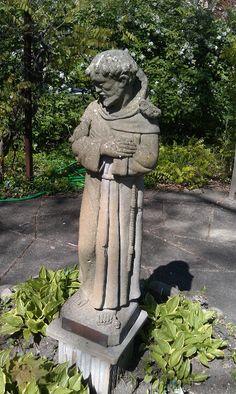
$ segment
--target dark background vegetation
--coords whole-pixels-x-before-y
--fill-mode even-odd
[[[70,151],[68,139],[88,103],[93,99],[90,83],[83,71],[97,52],[111,48],[127,48],[149,77],[151,101],[161,109],[162,115],[160,119],[162,143],[159,166],[146,181],[149,186],[155,187],[158,182],[183,184],[192,187],[201,186],[210,179],[215,178],[226,181],[231,175],[236,137],[235,113],[236,109],[236,9],[233,1],[167,0],[151,0],[145,5],[142,0],[70,0],[66,2],[47,0],[10,0],[0,4],[0,86],[0,196],[16,196],[44,189],[53,192],[59,190],[69,190],[72,186],[61,176],[60,180],[48,179],[73,161]],[[75,94],[75,88],[80,88],[80,94]]]

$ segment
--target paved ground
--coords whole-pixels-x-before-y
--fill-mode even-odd
[[[146,191],[145,195],[142,270],[141,275],[144,281],[149,278],[167,283],[182,290],[200,290],[206,292],[210,305],[222,310],[230,321],[236,322],[236,314],[235,310],[236,298],[236,201],[231,201],[222,193],[205,190],[190,192],[168,192]],[[61,197],[43,198],[15,203],[0,203],[0,269],[1,285],[19,282],[37,274],[42,265],[53,268],[58,268],[77,263],[77,243],[78,223],[81,195],[70,197]],[[226,390],[221,394],[232,393]],[[200,393],[205,391],[195,391]]]
[[[236,314],[235,310],[236,300],[236,200],[231,203],[224,194],[205,190],[193,192],[167,192],[145,191],[142,272],[142,278],[146,279],[150,277],[177,287],[181,290],[204,290],[209,298],[210,304],[222,310],[230,320],[236,322]],[[43,265],[53,268],[57,268],[77,264],[77,245],[78,223],[81,195],[70,197],[61,197],[43,198],[15,203],[0,203],[0,272],[1,284],[11,284],[25,280],[30,276],[37,275],[39,268]]]

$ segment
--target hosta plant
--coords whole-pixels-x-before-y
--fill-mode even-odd
[[[0,393],[3,394],[82,394],[89,394],[89,389],[82,382],[82,377],[76,367],[69,369],[67,363],[61,364],[56,366],[50,361],[45,358],[36,357],[29,353],[28,353],[23,356],[15,355],[12,359],[10,356],[10,350],[0,351]]]
[[[225,357],[222,348],[228,344],[221,339],[217,339],[213,337],[213,327],[212,323],[215,317],[215,313],[209,310],[202,309],[199,303],[191,301],[182,295],[171,296],[165,304],[156,304],[152,296],[148,295],[145,302],[147,311],[151,320],[150,341],[147,345],[149,352],[149,357],[146,369],[145,381],[152,384],[153,393],[162,394],[168,384],[179,388],[183,383],[190,384],[194,382],[201,382],[207,379],[208,375],[204,373],[194,373],[191,361],[194,357],[205,367],[209,367],[209,362],[217,358]]]
[[[52,320],[58,316],[59,309],[64,303],[79,287],[78,276],[78,268],[68,268],[55,271],[41,267],[38,277],[30,279],[25,282],[14,287],[12,295],[7,306],[9,310],[0,316],[0,334],[5,335],[12,335],[16,333],[22,333],[25,339],[29,340],[31,335],[40,333],[45,335],[47,326]]]

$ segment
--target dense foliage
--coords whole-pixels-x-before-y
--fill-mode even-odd
[[[48,0],[39,2],[35,0],[13,0],[1,4],[0,10],[1,22],[0,67],[0,183],[3,177],[4,157],[7,155],[11,144],[17,153],[23,150],[22,138],[25,126],[25,112],[30,103],[25,92],[31,92],[31,109],[34,152],[50,151],[66,141],[79,120],[84,109],[93,98],[90,89],[90,84],[84,72],[92,57],[99,51],[113,47],[127,48],[138,63],[149,77],[151,100],[162,109],[161,125],[162,142],[171,146],[174,141],[181,144],[193,136],[199,139],[203,138],[206,144],[217,144],[221,156],[225,162],[225,170],[230,174],[236,136],[235,91],[236,14],[233,8],[217,14],[214,10],[216,2],[209,2],[209,7],[202,6],[203,2],[183,0],[152,0],[144,4],[142,0],[85,0],[81,1],[69,0],[65,3]],[[25,40],[30,27],[31,37],[30,68],[27,72],[27,52],[25,48]],[[204,172],[195,183],[200,185],[205,177]],[[6,180],[9,181],[9,174],[6,169]],[[80,89],[79,94],[75,94],[75,88]],[[185,175],[179,178],[185,183]],[[29,22],[25,19],[27,14]]]
[[[201,187],[208,183],[212,179],[219,179],[224,180],[226,175],[223,164],[224,161],[220,155],[215,153],[213,149],[207,148],[202,139],[198,140],[191,138],[186,144],[182,145],[175,142],[171,145],[161,145],[160,150],[160,154],[158,164],[154,170],[145,177],[145,183],[147,187],[155,187],[159,184],[176,184],[185,186],[191,189]]]
[[[174,0],[149,1],[146,5],[140,0],[125,1],[120,0],[90,1],[90,6],[85,9],[83,17],[93,24],[112,29],[114,32],[112,38],[118,47],[127,47],[140,65],[144,68],[149,78],[153,102],[162,108],[162,134],[166,140],[178,139],[182,141],[186,136],[208,137],[211,142],[220,136],[225,127],[229,110],[232,106],[228,89],[230,85],[231,75],[233,67],[223,57],[224,50],[230,47],[235,36],[235,26],[226,19],[217,19],[211,10],[185,0],[178,1]]]
[[[226,342],[219,338],[217,339],[213,337],[213,328],[212,323],[215,318],[215,312],[202,309],[198,302],[194,302],[181,295],[177,295],[169,298],[167,302],[163,304],[157,304],[152,297],[153,296],[147,295],[145,304],[151,321],[150,338],[150,342],[148,343],[149,357],[146,369],[145,382],[152,382],[153,393],[163,394],[165,391],[167,385],[179,388],[184,383],[190,384],[194,382],[204,382],[209,376],[205,373],[197,373],[193,370],[192,359],[196,358],[204,367],[209,367],[209,362],[215,359],[224,357],[224,351],[221,349],[226,346]]]
[[[89,388],[82,384],[82,376],[75,367],[69,369],[67,363],[55,366],[52,362],[45,358],[36,357],[29,353],[22,356],[16,355],[12,358],[10,355],[12,349],[0,351],[0,392],[3,394],[38,394],[42,393],[47,394],[89,394]]]
[[[71,268],[55,271],[42,267],[37,278],[30,279],[16,286],[7,306],[10,310],[3,313],[0,317],[0,334],[5,335],[11,335],[17,333],[23,334],[24,338],[28,341],[32,334],[36,334],[40,333],[46,336],[46,330],[49,323],[58,316],[58,312],[60,308],[69,297],[75,293],[79,286],[78,277],[78,268]]]

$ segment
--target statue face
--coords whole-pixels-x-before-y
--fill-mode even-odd
[[[103,106],[107,108],[114,107],[118,107],[116,108],[122,107],[122,104],[125,93],[126,78],[125,77],[125,81],[121,78],[118,80],[112,78],[108,76],[109,77],[105,77],[101,74],[95,73],[92,76],[92,80],[95,86],[96,92],[98,93],[99,99]]]

